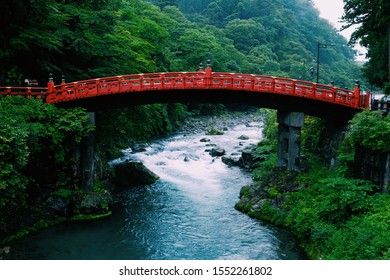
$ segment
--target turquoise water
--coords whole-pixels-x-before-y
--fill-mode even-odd
[[[134,154],[128,152],[125,158],[140,160],[162,178],[154,184],[122,192],[115,198],[114,215],[100,221],[63,224],[30,235],[11,244],[12,259],[50,259],[73,260],[84,259],[95,260],[99,259],[164,260],[184,259],[195,260],[237,259],[241,260],[272,259],[300,259],[305,258],[291,235],[284,231],[251,218],[235,210],[234,205],[238,200],[238,195],[241,187],[251,182],[251,174],[234,167],[229,167],[222,163],[220,158],[213,158],[205,151],[207,143],[199,141],[205,134],[197,134],[188,136],[180,135],[153,143],[146,152]],[[208,136],[210,142],[223,147],[229,154],[235,152],[252,143],[257,143],[261,136],[260,123],[252,126],[238,126],[228,131],[222,136]],[[243,134],[249,136],[249,140],[245,141],[236,139]]]

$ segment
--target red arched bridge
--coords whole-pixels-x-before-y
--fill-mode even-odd
[[[193,102],[220,103],[247,103],[282,110],[303,112],[307,114],[326,118],[349,119],[357,112],[369,107],[369,94],[362,95],[358,84],[353,91],[327,85],[292,79],[252,74],[213,72],[208,66],[205,71],[201,70],[197,72],[176,72],[137,74],[99,78],[67,83],[63,80],[61,84],[55,85],[51,77],[47,87],[0,87],[0,95],[17,95],[21,96],[43,98],[45,102],[67,107],[80,106],[92,111],[108,108],[119,107],[151,103],[166,103],[170,102],[179,103]]]
[[[100,78],[67,83],[63,80],[60,85],[55,85],[51,77],[46,87],[0,87],[0,95],[11,95],[42,98],[45,102],[67,107],[81,106],[87,108],[90,122],[94,124],[95,118],[94,111],[98,110],[151,103],[182,103],[193,102],[216,103],[246,103],[271,108],[278,110],[278,166],[286,167],[290,170],[299,170],[300,154],[300,134],[304,121],[304,114],[311,115],[344,122],[352,118],[354,114],[369,107],[369,94],[365,95],[361,94],[358,83],[352,91],[327,85],[292,79],[250,74],[212,72],[211,67],[207,67],[205,71],[137,74]],[[84,188],[92,189],[94,184],[94,151],[95,141],[92,133],[85,141],[82,150],[82,184]]]

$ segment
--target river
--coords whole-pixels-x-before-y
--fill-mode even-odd
[[[206,136],[204,131],[188,134],[180,134],[153,142],[144,152],[134,153],[125,150],[125,157],[117,161],[128,159],[143,161],[146,166],[161,177],[155,184],[126,190],[116,196],[112,217],[93,222],[68,223],[46,229],[16,241],[11,245],[12,255],[15,259],[50,259],[69,260],[96,259],[169,260],[181,259],[196,260],[238,259],[243,260],[272,259],[305,259],[291,234],[283,230],[266,224],[235,210],[234,205],[238,200],[238,195],[241,187],[251,182],[251,174],[236,167],[230,167],[224,164],[219,157],[211,157],[206,150],[211,143],[226,149],[227,155],[234,153],[252,143],[257,143],[261,137],[261,121],[243,124],[237,123],[226,129],[224,135]],[[242,135],[248,136],[247,140],[237,139]],[[201,138],[206,138],[211,142],[201,142]]]

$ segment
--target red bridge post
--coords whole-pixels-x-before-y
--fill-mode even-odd
[[[54,91],[54,87],[55,85],[53,79],[53,75],[51,72],[49,75],[49,80],[47,86],[47,91],[49,94],[53,92]]]
[[[361,99],[364,97],[360,94],[360,82],[357,80],[355,83],[353,94],[354,98],[354,102],[353,102],[356,107],[365,106],[365,105],[361,104],[366,101]]]
[[[207,66],[205,70],[205,85],[207,86],[211,86],[212,82],[212,73],[211,62],[209,59],[207,62]]]

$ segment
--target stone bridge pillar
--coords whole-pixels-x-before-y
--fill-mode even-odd
[[[94,186],[95,176],[95,146],[96,144],[95,133],[93,130],[87,137],[82,140],[81,147],[81,160],[80,158],[81,166],[81,182],[83,190],[93,190]],[[89,124],[96,125],[95,118],[95,112],[87,112],[88,120]]]
[[[304,113],[300,112],[293,112],[277,111],[277,120],[279,124],[278,129],[278,157],[277,166],[281,167],[285,167],[289,170],[294,171],[299,171],[300,155],[301,133],[301,129],[304,123]]]

